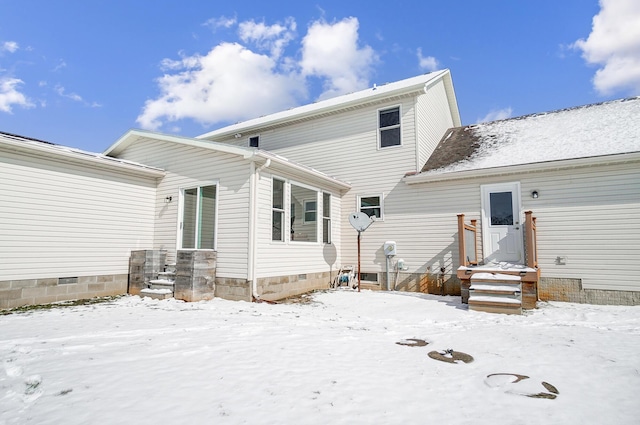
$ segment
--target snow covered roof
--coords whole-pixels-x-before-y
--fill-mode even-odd
[[[456,125],[460,125],[460,118],[449,69],[445,69],[426,74],[374,87],[340,96],[309,104],[242,122],[221,128],[196,137],[197,139],[218,140],[240,133],[245,133],[290,124],[337,113],[370,104],[406,95],[428,89],[432,84],[442,79],[445,83],[445,87],[448,92],[449,107]]]
[[[505,167],[526,165],[634,153],[640,153],[640,97],[631,98],[537,114],[499,121],[454,128],[447,131],[419,174],[410,178],[435,176],[479,170],[498,169]]]
[[[164,175],[164,171],[158,168],[149,166],[131,161],[124,160],[61,145],[37,139],[4,132],[0,132],[0,148],[9,149],[13,151],[26,152],[24,151],[37,152],[40,156],[48,158],[55,157],[62,158],[69,161],[88,163],[95,166],[99,165],[156,177]]]

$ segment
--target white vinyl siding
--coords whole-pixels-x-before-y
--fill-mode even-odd
[[[127,274],[130,250],[153,248],[154,207],[156,196],[155,178],[146,178],[98,168],[91,164],[81,165],[58,161],[50,157],[40,158],[3,151],[0,157],[0,280],[11,280],[116,274]]]
[[[155,248],[168,250],[167,262],[175,262],[178,237],[178,202],[164,203],[164,197],[173,196],[176,200],[181,189],[185,188],[208,185],[213,181],[218,182],[217,254],[217,264],[216,275],[220,277],[239,278],[247,278],[249,211],[249,183],[250,169],[249,162],[240,156],[216,152],[211,150],[185,146],[156,140],[140,140],[128,147],[119,157],[167,169],[166,176],[158,183],[158,195],[156,202]],[[271,211],[270,198],[267,211]]]
[[[415,168],[419,171],[426,162],[443,136],[445,130],[456,126],[451,115],[444,82],[440,81],[430,87],[426,94],[423,94],[417,97],[416,106],[417,134],[418,145],[417,156],[417,161]]]
[[[285,231],[285,243],[272,242],[271,237],[271,230],[270,223],[272,182],[274,178],[285,179],[281,176],[274,176],[263,171],[260,174],[258,190],[257,209],[258,218],[257,241],[258,245],[257,272],[258,277],[267,277],[331,271],[335,273],[339,260],[339,246],[323,244],[318,242],[313,243],[292,241],[288,233],[290,228]],[[335,194],[331,194],[331,215],[340,217],[340,199]],[[284,223],[291,223],[290,208],[286,208]],[[290,190],[286,190],[285,205],[291,205]],[[340,236],[334,234],[333,244],[340,244]],[[311,182],[300,182],[296,180],[292,183],[307,184]]]
[[[429,268],[435,273],[443,266],[449,274],[458,267],[456,214],[464,213],[466,222],[475,218],[481,228],[480,205],[480,185],[519,181],[521,185],[522,211],[531,210],[537,219],[538,258],[542,277],[582,279],[582,288],[640,291],[640,263],[637,252],[640,235],[640,166],[631,164],[578,168],[562,170],[412,185],[397,202],[387,206],[387,224],[392,225],[400,256],[412,270]],[[566,257],[566,265],[556,264],[556,257]],[[482,243],[480,234],[478,240],[479,255],[482,259]],[[395,214],[395,208],[400,209],[404,201],[405,211]],[[534,189],[540,196],[536,200],[530,195]],[[368,229],[363,240],[373,236]],[[374,223],[369,229],[374,229],[378,223]]]

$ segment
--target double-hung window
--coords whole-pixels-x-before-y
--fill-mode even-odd
[[[272,197],[272,241],[284,241],[284,220],[285,212],[284,208],[285,202],[285,182],[274,178],[273,180]]]
[[[291,209],[291,240],[298,242],[318,242],[318,237],[317,232],[318,228],[317,219],[318,192],[314,189],[293,183],[290,183]],[[294,211],[301,211],[300,217],[297,217]]]
[[[323,211],[323,243],[327,244],[331,244],[331,195],[327,193],[323,193],[323,203],[322,207]]]
[[[217,185],[209,185],[186,189],[182,191],[183,197],[181,231],[181,249],[215,249],[216,227],[217,193]]]
[[[379,144],[380,148],[383,148],[402,145],[401,144],[400,106],[381,110],[378,111],[379,115],[378,119],[379,129]]]
[[[364,213],[371,217],[375,217],[378,219],[383,219],[383,198],[380,194],[375,196],[362,196],[358,197],[358,203],[359,211]]]

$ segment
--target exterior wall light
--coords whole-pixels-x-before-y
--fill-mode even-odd
[[[172,200],[172,196],[167,196],[164,201],[166,202],[164,203],[170,203]]]
[[[539,194],[537,190],[535,190],[531,192],[531,196],[533,199],[537,199],[539,196]]]

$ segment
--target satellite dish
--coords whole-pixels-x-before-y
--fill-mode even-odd
[[[351,213],[349,216],[349,222],[358,232],[362,232],[366,230],[374,221],[374,219],[370,217],[366,214],[362,212],[355,213]]]

